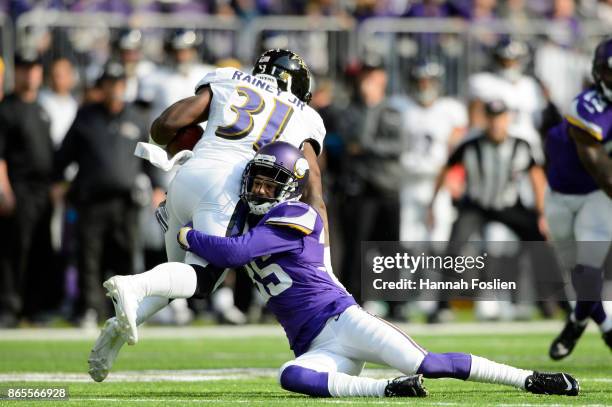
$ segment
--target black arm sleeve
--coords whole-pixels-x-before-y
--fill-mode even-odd
[[[463,158],[465,151],[465,143],[463,143],[458,146],[455,149],[450,155],[448,158],[447,162],[447,166],[450,167],[463,162]]]
[[[55,153],[54,160],[53,181],[58,182],[64,180],[64,172],[65,168],[77,159],[77,153],[79,149],[79,133],[80,121],[78,116],[77,116],[62,143],[59,150]]]

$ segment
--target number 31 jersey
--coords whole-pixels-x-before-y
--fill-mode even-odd
[[[196,158],[213,158],[234,163],[250,160],[259,148],[274,141],[285,141],[299,148],[307,140],[313,141],[317,154],[321,152],[325,135],[325,130],[321,117],[313,109],[289,92],[281,91],[274,82],[231,68],[219,68],[205,76],[196,87],[196,93],[202,86],[210,86],[213,94],[210,106],[208,122],[203,136],[193,150]]]

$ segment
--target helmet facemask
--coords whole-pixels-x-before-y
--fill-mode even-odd
[[[595,81],[599,86],[604,96],[608,101],[612,102],[612,66],[612,62],[604,60],[605,61],[595,61],[592,74]],[[610,58],[612,61],[612,56]]]
[[[257,76],[268,77],[274,78],[279,89],[290,92],[303,102],[309,103],[312,96],[311,91],[312,82],[310,72],[308,68],[301,57],[291,51],[278,49],[273,49],[265,52],[261,55],[255,63],[252,73]]]
[[[243,175],[241,197],[248,203],[251,213],[258,215],[263,215],[275,206],[282,202],[290,200],[299,200],[302,193],[297,193],[298,187],[298,181],[297,177],[285,168],[268,161],[256,159],[247,164]]]

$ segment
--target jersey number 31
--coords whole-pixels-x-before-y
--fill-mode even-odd
[[[263,111],[265,107],[265,103],[263,97],[253,89],[244,86],[236,87],[236,92],[241,96],[245,98],[245,102],[241,106],[231,105],[230,109],[237,114],[234,122],[226,126],[222,126],[218,127],[215,133],[218,137],[233,140],[238,140],[247,136],[253,131],[254,123],[253,117]],[[281,135],[289,120],[293,112],[293,108],[287,104],[274,97],[274,106],[271,111],[266,122],[259,132],[253,144],[254,151],[274,141]]]

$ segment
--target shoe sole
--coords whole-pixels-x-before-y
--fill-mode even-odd
[[[429,394],[428,390],[424,387],[424,378],[422,374],[418,374],[418,384],[423,393],[419,395],[416,396],[419,397],[425,397],[429,395]]]
[[[112,340],[113,332],[112,331],[116,330],[116,322],[107,321],[104,326],[93,347],[89,354],[88,363],[89,367],[88,372],[92,379],[97,382],[103,382],[107,376],[110,370],[108,364],[103,362],[99,354],[101,348],[105,347]]]
[[[111,298],[114,306],[119,332],[121,333],[128,345],[135,345],[138,341],[137,331],[135,325],[133,329],[127,317],[127,314],[124,309],[122,298],[119,292],[120,291],[115,277],[110,279],[103,283],[103,287],[107,290],[107,296]]]

